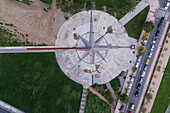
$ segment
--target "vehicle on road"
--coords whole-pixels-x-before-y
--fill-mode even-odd
[[[142,76],[139,80],[140,85],[141,84],[143,80],[143,78]]]
[[[158,38],[154,37],[153,42],[155,44],[157,39]]]
[[[165,6],[166,11],[169,7],[170,5],[170,2],[167,2]]]
[[[134,109],[135,105],[133,103],[130,109],[132,111]]]
[[[145,64],[144,67],[144,71],[146,71],[148,66],[148,65]]]
[[[128,87],[130,90],[132,86],[132,83],[130,83]]]
[[[150,59],[152,55],[153,54],[151,50],[148,56]]]
[[[157,30],[155,34],[155,38],[157,36],[159,36],[160,30]]]
[[[135,93],[136,98],[138,96],[139,92],[137,90]]]
[[[122,104],[119,110],[122,112],[124,109],[124,105]]]
[[[137,89],[140,90],[141,86],[140,82],[139,84],[138,82]]]
[[[144,41],[146,45],[148,38],[149,37],[146,37]]]
[[[141,75],[143,77],[144,77],[146,72],[144,70]]]
[[[150,50],[153,51],[154,47],[154,45],[152,45]]]
[[[135,66],[137,69],[139,65],[139,61],[137,61],[135,65]]]
[[[134,81],[134,77],[131,77],[130,81],[133,82]]]
[[[149,63],[149,59],[146,60],[146,65],[150,64]]]

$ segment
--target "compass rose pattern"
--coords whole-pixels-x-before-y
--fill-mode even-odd
[[[119,23],[117,19],[110,15],[101,11],[93,10],[88,11],[84,11],[76,14],[69,18],[69,20],[65,22],[59,31],[57,37],[55,46],[60,47],[70,47],[85,48],[89,49],[84,49],[66,50],[56,51],[56,56],[58,59],[58,63],[60,67],[67,76],[71,79],[81,84],[85,87],[87,87],[95,83],[100,84],[104,84],[108,82],[117,76],[121,71],[125,71],[128,69],[130,60],[132,59],[134,50],[132,49],[138,42],[134,39],[130,38],[126,32],[124,27]]]

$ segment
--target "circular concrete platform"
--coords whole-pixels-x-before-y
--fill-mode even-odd
[[[59,31],[57,37],[55,45],[58,47],[89,47],[89,49],[62,50],[56,52],[56,56],[58,60],[58,63],[63,72],[70,78],[76,82],[81,83],[84,87],[88,87],[93,84],[104,84],[110,81],[118,75],[122,71],[126,71],[128,68],[130,63],[129,63],[133,56],[133,50],[129,48],[111,48],[111,46],[125,46],[136,45],[137,41],[134,39],[129,37],[124,27],[120,24],[116,18],[102,11],[93,10],[91,11],[83,11],[74,15],[65,22]]]

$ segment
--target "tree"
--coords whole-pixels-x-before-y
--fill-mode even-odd
[[[126,93],[125,93],[121,95],[120,96],[120,101],[121,101],[125,104],[127,104],[128,103],[130,99]]]
[[[144,25],[144,29],[146,32],[150,32],[154,30],[155,28],[155,26],[152,21],[146,21]]]
[[[152,100],[152,94],[151,93],[147,93],[145,96],[145,97],[148,101],[149,103],[151,98]]]
[[[142,38],[142,40],[145,40],[149,35],[149,33],[147,32],[145,32]]]
[[[132,72],[135,72],[137,69],[134,65],[132,68]]]
[[[144,46],[140,46],[138,49],[138,54],[140,55],[144,55],[145,51],[146,53],[146,48]]]

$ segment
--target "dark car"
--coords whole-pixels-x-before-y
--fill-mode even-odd
[[[146,71],[148,66],[148,65],[145,64],[144,67],[145,72]]]
[[[155,37],[154,36],[153,43],[156,43],[157,38]]]
[[[162,23],[164,19],[164,17],[162,17],[160,21]]]
[[[119,110],[122,112],[124,109],[124,105],[122,104]]]
[[[137,86],[137,89],[140,90],[141,86],[140,82]]]
[[[137,90],[135,93],[136,98],[138,96],[139,92]]]
[[[159,36],[160,30],[157,30],[155,34],[155,36]]]

